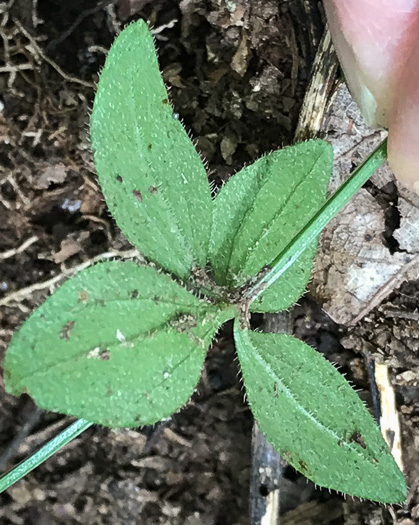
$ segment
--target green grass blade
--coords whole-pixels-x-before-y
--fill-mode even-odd
[[[29,473],[40,465],[91,426],[93,424],[83,419],[79,419],[68,427],[57,436],[51,440],[31,456],[23,461],[11,470],[0,477],[0,493],[6,490]]]

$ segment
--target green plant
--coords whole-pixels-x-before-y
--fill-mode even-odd
[[[159,70],[152,37],[144,21],[127,27],[114,43],[101,76],[91,121],[92,144],[100,183],[110,210],[124,234],[150,262],[146,263],[113,261],[96,264],[66,282],[30,316],[13,338],[4,362],[6,390],[15,395],[28,392],[42,408],[83,418],[31,463],[8,475],[0,489],[7,486],[93,422],[112,427],[135,427],[152,424],[174,413],[188,401],[197,385],[210,342],[225,320],[234,319],[234,336],[249,404],[263,432],[292,466],[321,486],[382,502],[400,502],[406,498],[406,484],[376,425],[355,392],[333,366],[311,348],[292,336],[256,333],[250,329],[250,312],[276,312],[290,308],[305,291],[320,231],[386,157],[384,144],[326,204],[325,200],[334,155],[329,144],[317,139],[268,154],[230,178],[213,201],[204,166],[179,120],[174,116]]]

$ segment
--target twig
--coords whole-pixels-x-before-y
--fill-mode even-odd
[[[373,416],[375,421],[377,425],[380,425],[381,410],[380,403],[380,396],[375,376],[375,361],[373,357],[368,353],[365,357],[371,394],[372,402]]]
[[[415,274],[417,275],[419,271],[419,257],[417,254],[412,260],[403,267],[402,271],[397,273],[380,288],[375,293],[369,300],[368,304],[365,306],[351,322],[351,325],[354,325],[362,319],[374,308],[382,303],[385,298],[389,295],[389,290],[392,291],[398,288],[406,278],[406,277],[413,269]]]
[[[8,250],[2,253],[0,253],[0,260],[5,260],[5,259],[13,257],[20,253],[24,251],[30,246],[39,240],[40,239],[36,236],[32,236],[23,243],[22,244],[22,245],[17,248]]]
[[[0,457],[0,472],[6,469],[9,462],[14,458],[20,447],[22,443],[27,437],[31,432],[40,419],[42,414],[42,410],[34,406],[31,412],[25,423],[21,428],[4,452]],[[30,404],[32,405],[32,401]]]
[[[34,38],[30,34],[16,18],[14,21],[17,26],[22,33],[29,41],[33,49],[38,55],[42,59],[57,71],[63,78],[69,82],[76,83],[80,84],[86,87],[93,89],[95,88],[95,84],[90,82],[85,81],[76,77],[70,75],[61,69],[61,67],[48,57],[38,45]]]
[[[389,370],[386,365],[375,362],[375,383],[379,392],[380,408],[380,425],[382,434],[389,447],[394,458],[400,469],[403,471],[402,451],[401,440],[401,433],[399,417],[396,406],[395,397],[395,393],[390,381],[389,374]]]
[[[11,65],[11,64],[4,66],[0,67],[0,73],[8,73],[26,70],[33,70],[33,65],[29,63],[22,63],[24,64]]]
[[[29,286],[16,291],[0,299],[0,306],[4,306],[13,303],[18,303],[32,295],[36,291],[48,289],[55,285],[58,282],[66,277],[73,275],[90,266],[100,261],[111,259],[117,257],[123,259],[140,257],[139,252],[134,249],[121,252],[117,251],[114,251],[103,253],[77,266],[67,269],[58,275],[46,281],[39,283],[35,283]]]
[[[254,422],[252,434],[252,454],[251,495],[251,521],[252,525],[265,525],[263,524],[276,525],[279,523],[280,506],[280,491],[283,469],[286,462],[282,460],[280,455],[267,440],[260,430],[257,424]],[[293,321],[292,314],[288,312],[283,312],[279,314],[267,314],[265,317],[265,324],[264,328],[266,332],[283,333],[293,333]]]
[[[70,36],[78,26],[82,23],[84,19],[93,14],[107,7],[113,0],[106,0],[101,2],[92,8],[81,12],[70,26],[66,30],[61,33],[59,37],[49,43],[46,49],[48,51],[53,48],[60,44]]]
[[[382,309],[382,314],[386,317],[403,319],[408,320],[419,322],[419,312],[415,311],[415,312],[406,311],[397,309],[384,309],[383,311]]]
[[[253,426],[252,437],[252,462],[251,485],[251,523],[261,525],[265,523],[274,525],[278,523],[280,508],[280,488],[283,468],[280,455],[267,440],[260,430],[256,422]]]
[[[57,435],[71,422],[71,418],[65,416],[60,419],[56,421],[28,436],[26,440],[20,445],[18,452],[19,455],[27,455],[31,453],[35,449],[39,447]]]
[[[189,448],[193,447],[192,446],[191,442],[187,440],[180,435],[174,431],[169,427],[166,427],[163,432],[165,438],[184,447]]]
[[[39,25],[43,23],[43,19],[42,21],[37,15],[38,5],[38,0],[32,0],[32,14],[31,12],[32,23],[35,28]]]
[[[336,93],[338,64],[336,55],[331,40],[329,31],[326,31],[321,41],[313,66],[311,79],[300,112],[299,120],[295,136],[295,141],[299,142],[307,139],[316,137],[321,131],[325,116],[332,101]]]

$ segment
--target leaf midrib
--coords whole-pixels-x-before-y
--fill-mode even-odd
[[[266,370],[268,374],[274,381],[279,383],[283,389],[282,393],[296,406],[297,410],[315,424],[321,430],[328,434],[337,441],[341,441],[343,446],[358,454],[361,458],[365,458],[352,444],[347,442],[343,435],[341,436],[328,427],[324,425],[312,415],[298,402],[293,393],[284,383],[280,377],[274,372],[268,362],[263,357],[256,346],[251,341],[249,337],[247,337],[248,344],[253,350],[253,355],[258,361],[261,366]],[[246,345],[242,345],[242,349],[246,353]],[[246,335],[242,336],[246,338]]]
[[[186,253],[188,251],[192,261],[196,259],[193,247],[190,242],[187,236],[184,235],[179,225],[177,217],[172,208],[168,199],[164,197],[163,201],[166,205],[166,211],[169,216],[172,217],[174,227],[176,227],[177,233],[176,237],[183,242],[183,247]],[[129,87],[131,92],[128,98],[132,109],[134,127],[135,131],[135,140],[138,150],[141,151],[141,147],[139,144],[141,143],[142,133],[135,115],[137,115],[135,104],[134,89],[135,82],[134,81],[134,72],[131,68],[129,71]],[[158,174],[149,161],[148,165],[156,176],[156,181],[161,187],[163,194],[165,185],[158,177]],[[189,221],[191,224],[191,218],[190,214],[189,203],[187,203]],[[170,247],[172,243],[170,237],[168,245]],[[161,217],[160,209],[157,207],[160,217]],[[167,232],[160,232],[163,234],[167,234]],[[163,219],[163,225],[165,222]]]
[[[45,366],[37,370],[35,370],[23,376],[19,383],[20,384],[30,378],[39,375],[47,374],[57,367],[70,363],[84,357],[92,351],[98,346],[115,346],[115,338],[112,338],[112,341],[101,341],[88,349],[84,349],[78,353],[70,356],[66,359],[62,359],[58,362],[48,365],[47,370],[45,370]],[[170,323],[176,319],[180,313],[188,314],[189,312],[176,311],[170,318],[149,330],[145,331],[141,331],[129,337],[126,337],[126,342],[135,344],[150,337],[157,332],[166,330],[170,327]],[[187,332],[184,333],[188,336]],[[128,346],[126,350],[129,350]]]
[[[299,189],[307,182],[311,182],[310,179],[319,161],[323,155],[322,151],[314,162],[309,172],[302,178],[288,195],[283,203],[277,212],[267,225],[262,227],[267,231],[260,237],[260,240],[264,239],[271,234],[271,230],[274,224],[278,221],[292,198]],[[240,271],[242,272],[255,250],[251,250],[243,253],[242,257],[240,259],[240,265],[235,265],[240,267]],[[242,231],[252,208],[251,205],[246,212],[245,216],[234,236],[233,245],[237,237]],[[263,185],[259,189],[253,200],[253,204],[255,202],[258,196],[268,182],[268,180],[265,180]],[[232,248],[230,255],[228,266],[229,270],[233,252]],[[284,243],[284,247],[289,243]],[[266,261],[266,265],[270,262]]]

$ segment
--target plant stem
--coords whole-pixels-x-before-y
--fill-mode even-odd
[[[68,443],[90,427],[93,424],[83,419],[77,420],[63,431],[57,436],[51,440],[31,456],[19,464],[11,470],[0,477],[0,493],[4,491],[57,452]]]
[[[387,138],[373,152],[354,172],[346,182],[330,197],[324,205],[279,255],[270,263],[271,269],[254,285],[250,288],[246,294],[249,304],[258,298],[268,288],[280,278],[288,268],[290,268],[302,254],[319,236],[325,227],[339,212],[343,208],[387,158]]]

